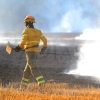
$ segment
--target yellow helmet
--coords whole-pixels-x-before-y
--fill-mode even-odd
[[[28,22],[32,22],[35,23],[35,18],[33,16],[29,15],[27,15],[24,20],[24,23]]]

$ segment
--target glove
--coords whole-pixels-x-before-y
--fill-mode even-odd
[[[40,54],[44,53],[44,51],[45,51],[47,47],[42,47],[41,52],[40,50]]]
[[[19,52],[21,49],[19,45],[14,48],[16,52]]]

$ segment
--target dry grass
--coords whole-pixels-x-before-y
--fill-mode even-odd
[[[19,88],[15,88],[15,84],[8,84],[4,89],[4,86],[3,88],[1,84],[0,89],[0,100],[100,100],[100,91],[99,93],[100,89],[99,88],[95,88],[91,86],[92,87],[86,88],[81,88],[81,86],[76,85],[72,88],[68,88],[70,87],[66,84],[64,83],[61,84],[47,83],[44,89],[44,90],[39,89],[38,85],[35,83],[33,84],[29,84],[27,90],[25,91],[21,91],[17,89]]]

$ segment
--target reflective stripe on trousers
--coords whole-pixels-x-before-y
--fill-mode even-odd
[[[30,80],[23,77],[21,82],[21,86],[22,85],[28,86],[27,85],[29,81]]]
[[[37,77],[36,78],[37,82],[38,80],[38,85],[45,83],[45,81],[43,77],[44,76],[39,76]]]

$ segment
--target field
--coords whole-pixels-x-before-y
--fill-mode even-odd
[[[19,91],[19,90],[12,87],[13,85],[11,84],[10,86],[10,84],[5,88],[0,87],[0,100],[100,100],[100,91],[99,93],[100,89],[98,88],[91,87],[85,88],[80,87],[82,86],[76,86],[76,84],[73,88],[69,88],[67,84],[66,83],[58,84],[50,83],[46,84],[45,88],[42,90],[39,89],[36,83],[32,84],[30,84],[28,85],[28,89],[25,91]]]
[[[30,78],[30,82],[26,91],[20,91],[19,88],[20,82],[22,77],[23,71],[26,61],[25,57],[25,53],[23,52],[15,53],[13,50],[11,55],[8,55],[5,50],[5,45],[0,45],[0,88],[0,100],[100,100],[100,92],[99,94],[100,89],[100,85],[93,77],[89,76],[83,76],[73,75],[67,74],[67,72],[73,69],[76,69],[77,67],[77,61],[82,59],[81,57],[81,59],[77,56],[75,56],[75,53],[79,52],[77,46],[62,47],[60,46],[49,46],[49,47],[46,52],[53,52],[61,54],[62,55],[51,55],[43,54],[45,55],[40,55],[38,61],[38,66],[44,76],[46,83],[45,88],[42,90],[38,88],[36,81],[32,75]],[[63,73],[63,71],[66,71],[66,74]]]

